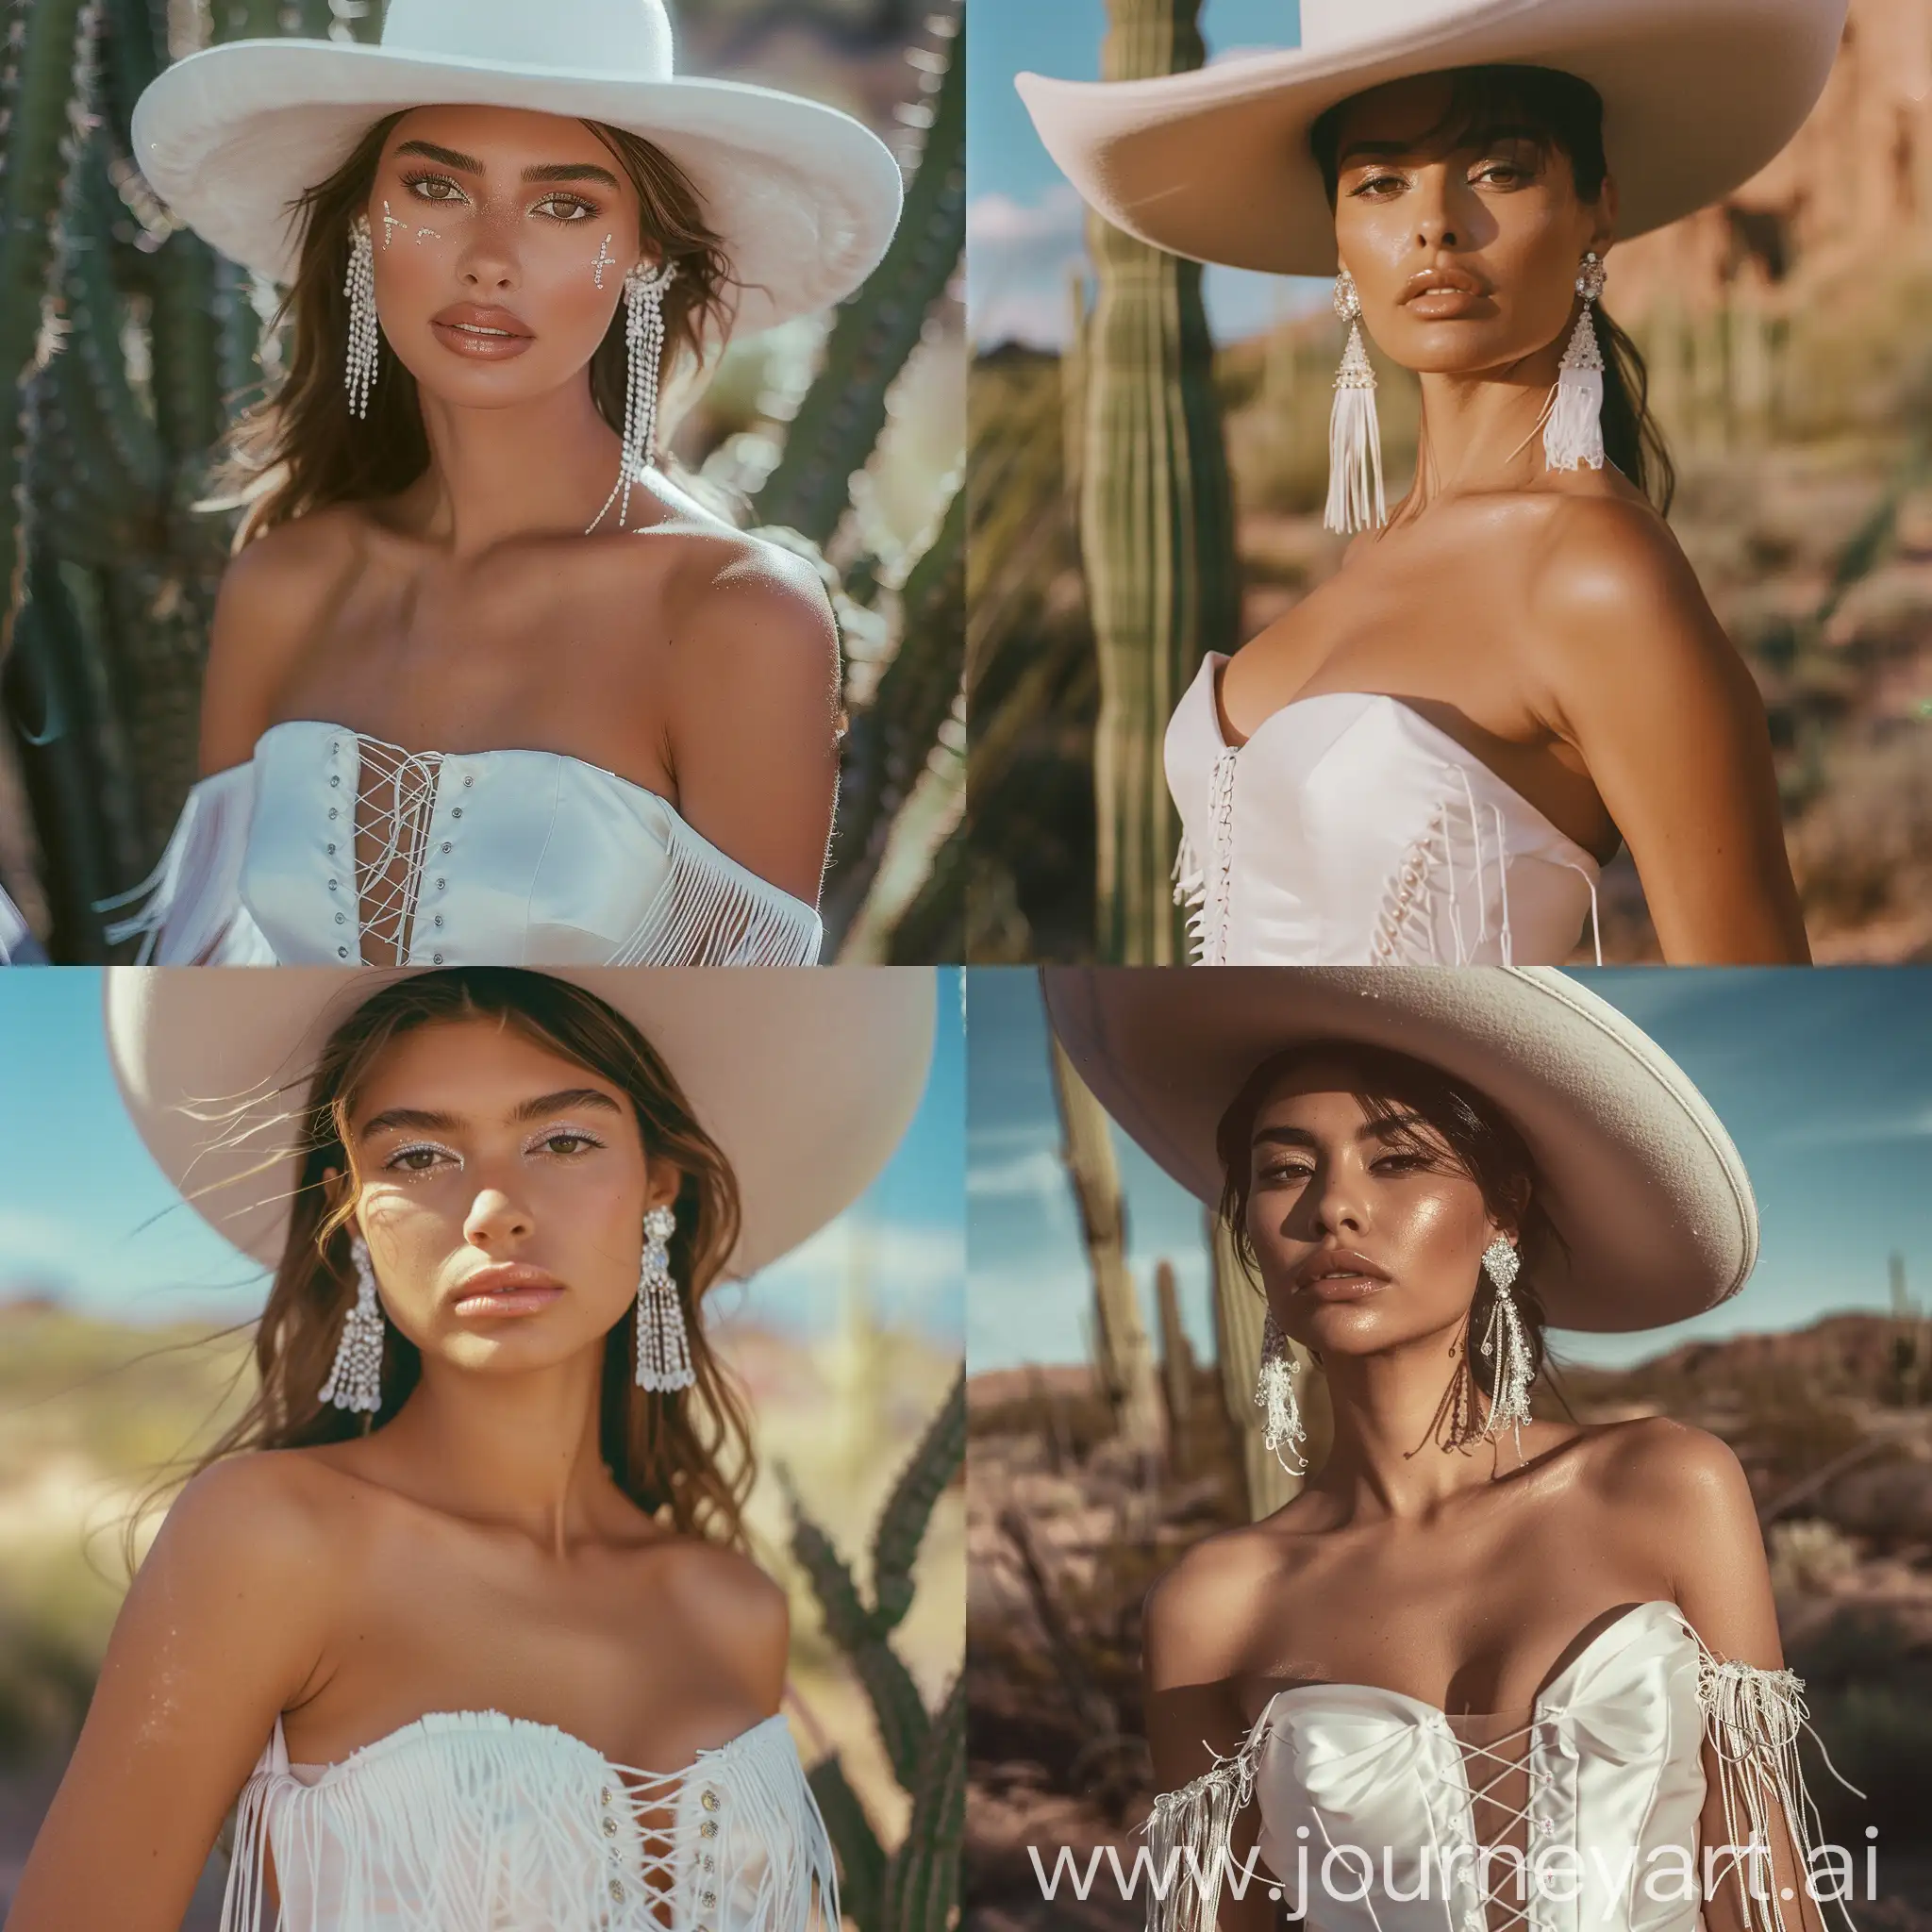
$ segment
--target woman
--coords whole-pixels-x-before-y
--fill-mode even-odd
[[[1155,1871],[1190,1859],[1149,1920],[1160,1931],[1258,1928],[1303,1905],[1321,1932],[1570,1926],[1696,1932],[1703,1885],[1710,1928],[1817,1926],[1817,1905],[1801,1897],[1814,1819],[1796,1758],[1803,1685],[1785,1668],[1754,1500],[1735,1457],[1713,1436],[1661,1418],[1591,1427],[1531,1416],[1545,1324],[1624,1332],[1683,1319],[1735,1293],[1757,1259],[1757,1220],[1749,1183],[1724,1126],[1679,1070],[1623,1015],[1553,970],[1239,974],[1209,1001],[1163,974],[1050,973],[1047,1000],[1062,1043],[1105,1107],[1177,1180],[1216,1206],[1268,1306],[1259,1387],[1270,1445],[1298,1473],[1303,1431],[1290,1341],[1320,1360],[1333,1420],[1329,1451],[1284,1508],[1191,1548],[1149,1595],[1144,1632]],[[1267,1873],[1232,1898],[1221,1881],[1257,1853]]]
[[[1627,842],[1668,961],[1807,961],[1759,694],[1665,524],[1673,475],[1645,403],[1642,360],[1599,307],[1610,243],[1674,221],[1730,192],[1786,144],[1825,84],[1846,1],[1412,0],[1398,8],[1304,0],[1300,51],[1239,58],[1171,77],[1090,85],[1020,76],[1021,90],[1053,158],[1099,213],[1141,239],[1187,257],[1280,273],[1336,275],[1336,307],[1352,326],[1335,396],[1329,527],[1358,534],[1340,572],[1229,658],[1210,654],[1169,724],[1166,772],[1186,836],[1175,874],[1202,962],[1268,964],[1557,962],[1594,918],[1600,869]],[[1415,490],[1387,517],[1364,330],[1422,381],[1422,442]]]
[[[796,557],[728,526],[655,469],[658,385],[740,333],[836,304],[871,273],[896,225],[902,185],[891,151],[850,117],[785,93],[674,75],[664,0],[391,0],[380,48],[289,39],[209,47],[163,72],[137,105],[133,136],[144,173],[176,215],[225,255],[288,285],[292,347],[279,389],[241,428],[236,467],[247,510],[213,618],[197,785],[142,907],[112,931],[166,963],[811,963],[821,943],[816,904],[835,801],[841,698],[836,631],[819,577]]]
[[[121,1612],[79,1743],[20,1884],[9,1932],[176,1927],[225,1813],[240,1798],[224,1932],[801,1932],[839,1924],[829,1843],[779,1709],[788,1646],[785,1596],[744,1555],[741,1506],[753,1474],[743,1410],[697,1318],[713,1281],[758,1268],[841,1212],[887,1160],[919,1101],[933,1032],[930,974],[531,974],[513,969],[253,975],[121,969],[107,989],[115,1073],[150,1151],[202,1214],[275,1272],[258,1342],[255,1400],[174,1505]]]

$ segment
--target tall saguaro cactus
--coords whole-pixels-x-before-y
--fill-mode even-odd
[[[1056,1039],[1051,1046],[1054,1079],[1063,1126],[1064,1156],[1079,1208],[1094,1285],[1095,1330],[1101,1377],[1123,1439],[1136,1449],[1157,1454],[1164,1449],[1163,1417],[1152,1348],[1126,1260],[1124,1211],[1119,1174],[1107,1115]]]
[[[1178,833],[1164,779],[1161,750],[1167,722],[1205,653],[1234,646],[1238,609],[1232,490],[1212,376],[1212,351],[1202,297],[1200,266],[1141,244],[1095,216],[1088,221],[1088,245],[1097,272],[1098,298],[1083,324],[1079,354],[1086,388],[1081,478],[1081,543],[1100,668],[1101,702],[1094,753],[1098,847],[1096,936],[1099,958],[1123,964],[1170,964],[1184,954],[1184,929],[1171,899],[1170,873]],[[1104,79],[1141,78],[1201,65],[1205,50],[1196,25],[1200,0],[1108,0],[1110,26],[1102,51]]]

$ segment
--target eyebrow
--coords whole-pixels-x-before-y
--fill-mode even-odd
[[[1422,1116],[1410,1113],[1366,1121],[1353,1137],[1357,1141],[1391,1141],[1429,1124]],[[1271,1144],[1313,1148],[1318,1145],[1317,1137],[1308,1130],[1286,1124],[1260,1126],[1253,1136],[1252,1146]]]
[[[1437,147],[1441,142],[1438,130],[1426,130],[1420,136],[1405,141],[1373,141],[1361,139],[1349,142],[1338,158],[1337,166],[1341,168],[1357,158],[1393,158]],[[1541,146],[1547,137],[1526,125],[1500,124],[1468,131],[1456,140],[1450,151],[1481,150],[1505,142],[1520,141]]]
[[[525,169],[522,179],[531,183],[593,182],[616,191],[620,185],[614,173],[592,163],[548,163]],[[395,154],[420,156],[458,171],[480,175],[486,172],[483,161],[461,152],[422,140],[412,140],[400,144]]]
[[[617,1103],[601,1090],[575,1087],[521,1102],[508,1116],[514,1122],[525,1123],[577,1108],[599,1108],[614,1114],[622,1112]],[[456,1132],[466,1124],[460,1116],[435,1110],[397,1108],[375,1114],[359,1129],[358,1139],[368,1140],[379,1132],[402,1129],[439,1132]]]

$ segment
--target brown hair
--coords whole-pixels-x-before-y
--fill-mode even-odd
[[[341,376],[348,335],[347,274],[353,219],[366,208],[385,143],[406,109],[378,120],[340,167],[293,204],[302,237],[297,273],[270,327],[293,320],[286,374],[272,395],[243,414],[230,432],[227,456],[216,473],[209,506],[245,504],[235,548],[282,524],[334,504],[392,496],[422,476],[431,458],[414,377],[378,337],[378,370],[364,420],[353,417],[346,407]],[[681,167],[653,143],[630,132],[586,120],[621,164],[641,199],[641,240],[678,272],[664,295],[665,370],[683,353],[701,362],[708,334],[729,324],[731,268],[720,237],[707,225],[700,195]],[[629,358],[622,303],[588,367],[592,399],[608,425],[623,433]]]
[[[1560,151],[1571,162],[1578,198],[1586,204],[1598,200],[1609,172],[1603,140],[1603,98],[1589,82],[1558,71],[1535,66],[1497,64],[1450,70],[1451,94],[1441,118],[1422,139],[1452,147],[1483,146],[1504,131],[1537,142],[1544,156]],[[1666,516],[1675,494],[1676,475],[1662,431],[1649,407],[1647,364],[1636,344],[1598,303],[1592,322],[1604,359],[1603,433],[1607,459]],[[1333,206],[1339,191],[1339,142],[1345,117],[1361,94],[1324,111],[1310,130],[1310,144]]]
[[[629,1097],[647,1151],[682,1170],[669,1261],[687,1324],[695,1385],[675,1394],[645,1392],[634,1381],[636,1304],[606,1338],[600,1416],[601,1454],[619,1488],[647,1513],[667,1512],[674,1528],[743,1546],[742,1507],[757,1474],[744,1400],[708,1340],[698,1308],[737,1242],[741,1216],[736,1178],[655,1048],[627,1019],[583,988],[547,974],[513,968],[461,968],[419,974],[389,983],[354,1010],[324,1046],[298,1112],[297,1169],[287,1238],[253,1351],[260,1386],[242,1417],[189,1473],[243,1452],[336,1442],[364,1432],[365,1423],[319,1399],[357,1289],[347,1230],[355,1202],[350,1191],[331,1209],[325,1179],[327,1170],[355,1174],[349,1122],[358,1092],[391,1043],[425,1026],[489,1017],[618,1086]],[[385,1321],[380,1416],[392,1418],[421,1379],[421,1351]]]
[[[1302,1043],[1267,1058],[1255,1069],[1221,1118],[1215,1141],[1224,1181],[1217,1208],[1244,1273],[1259,1287],[1257,1259],[1247,1226],[1254,1124],[1259,1109],[1280,1082],[1310,1062],[1339,1060],[1356,1075],[1355,1095],[1371,1120],[1386,1122],[1409,1114],[1431,1129],[1441,1144],[1412,1125],[1396,1128],[1391,1142],[1435,1163],[1435,1171],[1461,1174],[1474,1183],[1492,1220],[1516,1231],[1522,1270],[1510,1290],[1530,1352],[1532,1382],[1546,1367],[1545,1313],[1536,1287],[1539,1274],[1563,1244],[1541,1205],[1541,1186],[1533,1158],[1514,1126],[1493,1103],[1436,1067],[1391,1049],[1344,1041]],[[1466,1333],[1485,1333],[1497,1292],[1486,1271],[1479,1272]],[[1463,1352],[1470,1377],[1486,1397],[1493,1395],[1497,1365],[1468,1347]]]

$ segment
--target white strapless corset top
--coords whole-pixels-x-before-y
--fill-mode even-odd
[[[1257,1812],[1259,1859],[1279,1883],[1290,1911],[1306,1896],[1309,1932],[1697,1932],[1706,1744],[1719,1768],[1731,1844],[1811,1844],[1817,1820],[1798,1765],[1797,1738],[1807,1728],[1802,1682],[1793,1674],[1718,1661],[1673,1602],[1639,1604],[1600,1632],[1537,1696],[1530,1723],[1473,1747],[1441,1708],[1394,1690],[1328,1683],[1281,1690],[1262,1709],[1241,1750],[1180,1790],[1158,1798],[1148,1826],[1157,1875],[1174,1857],[1179,1880],[1148,1909],[1155,1932],[1212,1932],[1215,1902],[1187,1876],[1194,1862],[1215,1890],[1227,1864],[1232,1818],[1252,1801]],[[1774,1915],[1774,1895],[1752,1910],[1760,1932],[1798,1932],[1798,1914]],[[1486,1798],[1487,1845],[1477,1841],[1477,1803]]]
[[[838,1932],[835,1866],[825,1827],[782,1714],[768,1718],[675,1773],[647,1773],[613,1764],[578,1738],[547,1725],[488,1711],[430,1714],[328,1766],[291,1765],[280,1722],[241,1796],[221,1932]],[[280,1912],[271,1901],[265,1854],[271,1854]]]
[[[142,963],[498,965],[815,964],[823,934],[816,909],[751,873],[692,829],[664,797],[588,761],[551,752],[414,753],[326,722],[288,721],[264,733],[250,762],[205,778],[192,791],[155,875],[108,906],[142,903],[108,932],[113,941],[142,936]]]
[[[1165,771],[1184,833],[1174,874],[1177,903],[1188,905],[1196,964],[1555,964],[1568,960],[1596,903],[1598,861],[1445,733],[1393,696],[1349,692],[1301,698],[1268,716],[1242,747],[1229,746],[1219,723],[1215,688],[1224,655],[1209,654],[1176,708],[1164,739]]]

